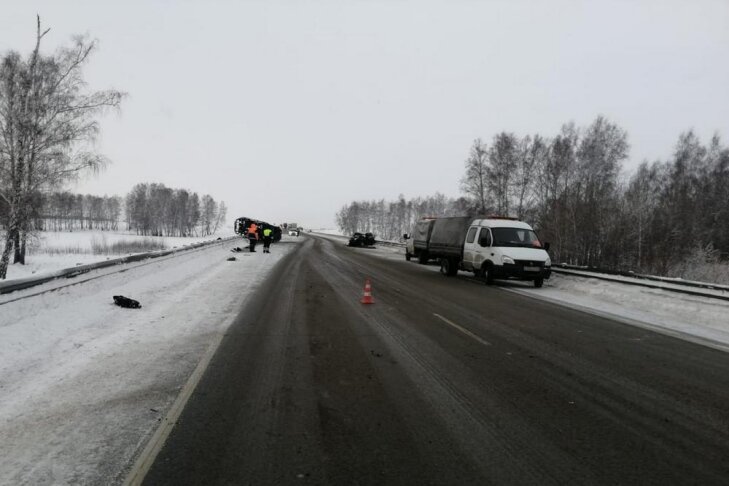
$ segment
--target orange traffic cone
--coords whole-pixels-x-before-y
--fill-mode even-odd
[[[361,302],[363,304],[374,304],[374,300],[372,296],[370,280],[366,279],[364,290],[364,294],[362,299]]]

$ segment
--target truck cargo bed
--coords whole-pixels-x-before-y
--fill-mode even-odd
[[[473,218],[471,217],[451,217],[436,219],[432,230],[429,247],[429,255],[434,258],[447,257],[453,257],[462,258],[464,244],[468,228]]]

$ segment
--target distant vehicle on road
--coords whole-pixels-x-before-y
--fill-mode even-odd
[[[492,284],[495,278],[504,279],[512,278],[534,282],[535,287],[542,287],[544,280],[551,276],[551,261],[547,253],[549,243],[542,245],[532,227],[526,223],[513,218],[495,217],[476,219],[469,217],[451,217],[434,219],[429,228],[424,224],[416,228],[413,236],[418,235],[420,248],[419,261],[435,258],[440,261],[441,273],[447,276],[455,276],[459,270],[470,271],[485,280],[487,284]],[[406,260],[415,253],[415,240],[411,246],[413,253],[406,249]],[[427,230],[431,231],[426,239]]]
[[[288,232],[289,236],[300,236],[300,228],[294,227],[289,227]]]
[[[369,232],[365,233],[355,232],[348,242],[348,246],[353,247],[357,247],[374,246],[376,242],[373,234]]]

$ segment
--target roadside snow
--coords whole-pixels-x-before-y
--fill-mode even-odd
[[[132,253],[104,254],[91,254],[92,242],[104,242],[110,245],[118,242],[138,240],[150,240],[161,243],[166,249],[182,247],[199,242],[215,240],[219,237],[225,238],[233,235],[231,230],[221,230],[217,234],[204,237],[158,237],[142,236],[127,232],[119,232],[94,230],[68,232],[41,232],[36,240],[32,242],[29,252],[26,258],[26,265],[14,264],[8,266],[7,280],[38,276],[68,268],[118,258]]]
[[[327,235],[340,236],[344,236],[340,229],[317,229],[312,231],[316,232],[315,233]]]
[[[540,289],[512,286],[505,289],[533,297],[550,301],[589,312],[619,319],[631,324],[700,342],[720,349],[729,350],[729,302],[711,298],[689,295],[657,289],[633,286],[612,282],[567,275],[553,274],[552,278]]]
[[[729,297],[729,287],[718,284],[713,284],[705,282],[683,281],[685,282],[704,285],[711,288],[707,288],[693,287],[681,284],[682,279],[650,280],[633,277],[629,277],[618,275],[613,275],[570,269],[569,270],[559,269],[563,272],[567,272],[576,276],[582,275],[587,276],[592,275],[596,275],[604,279],[619,282],[632,282],[671,289],[688,290],[701,293]]]
[[[230,253],[231,242],[134,267],[95,280],[0,306],[0,484],[114,484],[122,482],[127,469],[153,432],[208,346],[228,327],[249,294],[263,281],[273,265],[294,247],[296,239],[273,245],[271,254]],[[120,294],[142,301],[142,309],[132,310],[114,307],[111,296]],[[233,254],[238,259],[232,263],[225,260]],[[1,303],[14,295],[0,297]]]

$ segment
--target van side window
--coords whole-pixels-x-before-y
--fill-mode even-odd
[[[473,241],[474,241],[477,229],[477,227],[473,227],[471,228],[470,228],[467,234],[467,238],[466,239],[467,243],[473,243]]]
[[[492,244],[490,232],[488,228],[482,228],[479,237],[479,245],[483,247],[488,247]]]

